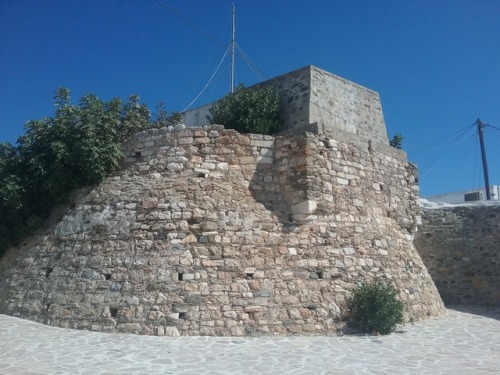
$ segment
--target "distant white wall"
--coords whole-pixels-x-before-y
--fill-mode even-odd
[[[212,104],[209,104],[190,110],[181,113],[181,119],[183,124],[190,127],[197,127],[210,124],[206,117],[210,114],[209,110]]]
[[[458,192],[444,194],[425,197],[424,198],[432,202],[439,202],[455,204],[467,202],[465,200],[465,195],[467,194],[479,192],[482,197],[482,201],[486,200],[486,192],[484,188],[480,189],[474,189]],[[492,200],[498,201],[500,196],[500,185],[493,185],[490,187],[491,199]]]

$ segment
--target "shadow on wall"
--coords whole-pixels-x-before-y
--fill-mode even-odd
[[[249,188],[255,200],[268,209],[279,220],[283,233],[289,233],[298,225],[309,222],[316,219],[315,212],[317,208],[315,200],[310,200],[311,182],[308,176],[308,154],[310,146],[308,138],[302,135],[296,136],[277,136],[273,139],[268,138],[264,141],[259,141],[255,143],[261,146],[255,170],[249,184]]]
[[[280,165],[281,158],[277,157],[280,153],[276,149],[276,139],[261,141],[261,145],[267,147],[262,147],[257,162],[254,173],[249,183],[249,189],[254,199],[261,204],[277,218],[284,233],[288,233],[295,226],[291,219],[291,207],[285,196],[285,191],[290,190],[286,185],[287,180],[286,176],[288,172],[288,165]],[[282,172],[278,173],[281,168]]]

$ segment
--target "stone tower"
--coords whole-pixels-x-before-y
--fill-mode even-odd
[[[98,186],[81,191],[62,219],[43,234],[10,251],[0,264],[0,312],[57,326],[111,332],[128,332],[156,335],[237,335],[334,334],[345,326],[347,303],[353,289],[363,282],[378,278],[391,281],[400,290],[406,318],[420,319],[441,314],[445,310],[434,284],[413,245],[413,237],[418,215],[418,184],[415,167],[407,162],[405,153],[388,146],[378,94],[312,67],[291,73],[296,82],[305,82],[302,87],[294,86],[295,93],[285,98],[291,109],[286,131],[276,136],[242,134],[216,126],[152,130],[136,134],[123,147],[126,157],[123,168]],[[285,88],[291,82],[284,76],[274,79]]]

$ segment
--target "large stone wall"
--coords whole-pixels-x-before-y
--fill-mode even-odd
[[[500,205],[483,205],[478,204],[452,207],[434,208],[422,208],[422,223],[419,227],[415,240],[415,244],[429,271],[445,303],[450,304],[465,304],[500,305]]]
[[[416,224],[418,189],[414,167],[407,162],[405,153],[384,146],[350,141],[348,133],[316,134],[304,130],[278,136],[243,135],[219,126],[185,129],[181,126],[174,129],[151,130],[134,136],[123,148],[127,156],[122,170],[88,191],[82,191],[61,221],[41,235],[10,251],[0,264],[0,312],[58,326],[109,332],[128,332],[156,335],[185,335],[334,334],[345,325],[347,302],[354,287],[376,277],[392,281],[401,292],[400,297],[405,305],[405,319],[420,319],[445,313],[442,301],[425,267],[413,245],[413,232]],[[314,124],[308,130],[318,129]]]

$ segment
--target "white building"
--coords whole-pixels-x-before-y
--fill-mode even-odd
[[[438,202],[454,204],[469,202],[482,201],[486,201],[486,192],[484,187],[479,189],[474,189],[458,192],[444,194],[425,197],[423,197],[427,200],[431,202]],[[491,201],[499,201],[500,193],[500,185],[493,185],[490,187]]]

